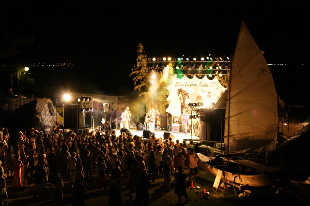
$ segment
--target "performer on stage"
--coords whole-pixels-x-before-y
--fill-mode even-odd
[[[145,122],[145,128],[146,130],[150,130],[151,120],[152,118],[151,109],[148,109],[148,112],[146,113]]]
[[[122,114],[121,117],[122,118],[120,127],[123,128],[129,129],[129,125],[131,117],[131,112],[129,111],[129,107],[128,105]]]
[[[185,134],[187,134],[187,128],[189,117],[189,115],[185,112],[187,111],[183,110],[182,117],[182,129]]]

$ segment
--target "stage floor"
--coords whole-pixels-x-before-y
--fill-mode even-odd
[[[182,143],[184,139],[185,140],[189,141],[190,139],[194,139],[192,140],[196,141],[200,140],[200,138],[196,136],[192,135],[192,138],[190,133],[186,134],[181,132],[175,132],[160,130],[155,130],[154,133],[156,138],[161,138],[163,139],[165,131],[173,135],[174,137],[173,141],[179,140],[180,143]],[[136,135],[142,137],[143,135],[143,130],[136,130],[130,129],[130,132],[134,135]],[[120,134],[120,130],[116,130],[116,135],[119,136]]]

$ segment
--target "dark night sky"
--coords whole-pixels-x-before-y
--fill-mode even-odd
[[[263,50],[268,63],[285,63],[289,65],[285,68],[272,69],[278,93],[291,103],[310,102],[306,91],[308,86],[306,72],[310,55],[308,47],[309,30],[308,32],[309,19],[306,8],[306,1],[285,1],[277,4],[259,1],[248,3],[240,2],[228,3],[224,1],[205,1],[205,3],[199,3],[176,1],[172,3],[158,3],[158,1],[152,1],[148,3],[87,3],[55,3],[51,4],[17,3],[8,4],[1,1],[1,14],[0,25],[1,35],[7,34],[11,37],[21,37],[34,36],[36,41],[31,45],[20,47],[21,52],[17,56],[4,60],[3,63],[21,63],[26,64],[32,62],[75,62],[76,69],[68,71],[61,77],[54,76],[53,72],[46,73],[41,79],[51,77],[56,86],[76,90],[100,91],[118,94],[132,89],[132,79],[128,76],[136,60],[136,52],[138,43],[143,43],[148,56],[168,56],[177,57],[183,54],[197,57],[210,54],[223,55],[232,55],[237,37],[241,20],[244,20],[258,45]]]

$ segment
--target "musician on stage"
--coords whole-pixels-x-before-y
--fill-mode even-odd
[[[152,116],[151,109],[148,109],[148,112],[146,113],[145,122],[145,128],[146,130],[150,130]]]
[[[131,112],[129,111],[129,107],[128,105],[122,114],[121,117],[121,128],[124,128],[129,129],[129,125],[131,117]]]
[[[182,117],[182,129],[185,134],[187,134],[187,126],[188,124],[189,116],[186,112],[186,110],[183,110]]]

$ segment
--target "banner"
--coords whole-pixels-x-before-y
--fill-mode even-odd
[[[186,75],[181,79],[174,77],[171,83],[167,88],[169,95],[166,100],[169,102],[169,107],[165,110],[173,116],[180,116],[184,105],[188,105],[188,103],[195,103],[202,102],[204,106],[202,107],[210,107],[217,102],[226,89],[220,83],[216,76],[213,80],[209,80],[205,75],[201,80],[195,76],[190,80]]]

